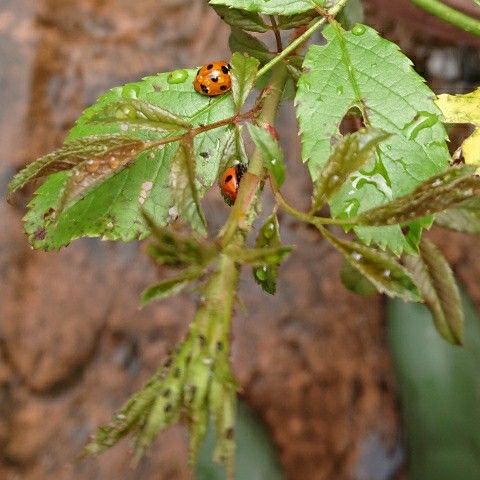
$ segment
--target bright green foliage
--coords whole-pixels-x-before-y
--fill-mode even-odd
[[[462,344],[464,336],[463,330],[464,319],[459,290],[449,264],[438,249],[428,240],[422,239],[420,245],[419,256],[407,256],[407,266],[412,273],[413,278],[422,294],[425,303],[430,309],[437,330],[444,339],[453,344]]]
[[[274,296],[276,290],[277,279],[279,266],[283,256],[276,255],[267,262],[254,267],[252,271],[254,279],[262,288],[266,292]],[[267,218],[258,235],[256,242],[257,249],[271,248],[276,249],[280,248],[281,244],[280,234],[278,220],[275,213]],[[285,250],[285,254],[289,254],[289,250]]]
[[[318,178],[315,182],[312,206],[314,210],[320,209],[343,185],[352,173],[359,170],[370,160],[374,157],[376,149],[382,140],[388,139],[388,134],[380,130],[371,129],[367,130],[363,129],[359,131],[344,137],[336,144],[332,153],[320,173]]]
[[[212,5],[212,6],[221,19],[233,27],[243,30],[261,33],[266,32],[269,28],[258,13],[241,10],[220,5]]]
[[[258,70],[259,62],[256,58],[247,56],[237,52],[232,55],[231,61],[232,87],[233,98],[236,106],[236,110],[240,111],[254,85],[257,71]]]
[[[459,205],[466,201],[474,199],[480,195],[480,177],[473,175],[475,169],[471,167],[453,168],[431,178],[416,188],[412,193],[396,199],[386,204],[361,213],[355,220],[358,224],[375,225],[382,225],[403,224],[414,218],[421,217],[445,210]]]
[[[112,166],[112,175],[101,183],[97,184],[69,203],[60,215],[53,222],[52,215],[58,209],[71,173],[61,172],[51,175],[37,191],[25,219],[25,227],[34,248],[57,249],[82,236],[101,236],[108,239],[130,240],[147,236],[148,230],[141,213],[144,208],[156,223],[165,225],[178,213],[183,214],[198,230],[203,228],[197,200],[192,210],[187,207],[186,198],[182,209],[175,206],[175,194],[168,187],[172,183],[172,168],[175,173],[173,179],[188,187],[189,198],[198,200],[216,181],[222,153],[226,144],[233,141],[234,127],[226,126],[197,135],[194,140],[192,156],[186,156],[179,149],[179,142],[169,143],[140,152],[123,164]],[[197,126],[226,118],[234,114],[234,105],[230,94],[213,99],[201,95],[194,91],[192,84],[196,71],[188,69],[184,83],[173,82],[168,72],[146,78],[142,81],[115,88],[104,95],[80,117],[68,137],[65,149],[72,145],[77,149],[75,155],[61,155],[61,162],[71,162],[78,158],[88,162],[91,156],[87,141],[84,152],[77,146],[88,137],[102,138],[111,143],[112,135],[144,142],[147,147],[158,140],[185,134],[189,124]],[[25,182],[17,177],[16,186]],[[195,170],[196,182],[191,182]],[[31,173],[35,167],[27,166]],[[105,147],[98,143],[100,150]]]
[[[371,28],[358,24],[349,32],[343,31],[339,25],[328,26],[323,33],[327,41],[325,46],[311,45],[304,62],[305,73],[299,80],[296,101],[303,146],[302,151],[303,160],[308,163],[309,169],[314,180],[318,179],[322,166],[326,163],[339,136],[339,125],[343,118],[352,107],[363,114],[366,125],[383,130],[391,135],[377,149],[376,158],[371,161],[359,172],[351,176],[331,202],[332,214],[336,217],[349,218],[373,206],[382,204],[409,192],[424,180],[446,169],[449,156],[445,141],[446,133],[439,119],[440,113],[433,101],[433,94],[411,67],[411,62],[399,52],[398,47],[382,38]],[[410,233],[404,238],[399,226],[377,227],[359,227],[354,230],[367,245],[373,242],[399,255],[403,250],[415,251],[418,240],[419,223],[411,224]]]
[[[229,38],[229,46],[231,51],[245,53],[259,60],[262,65],[272,59],[275,55],[269,51],[266,45],[255,37],[237,28],[232,28],[231,34]]]
[[[283,152],[278,142],[267,129],[249,123],[248,128],[251,137],[258,149],[260,149],[265,167],[269,170],[274,180],[279,187],[285,182],[285,165]]]
[[[348,262],[344,259],[340,272],[340,277],[343,284],[346,288],[355,293],[362,296],[369,296],[375,294],[377,291],[376,287],[363,275]]]
[[[463,203],[454,208],[436,215],[435,223],[445,228],[448,228],[457,231],[472,234],[480,234],[480,199],[477,198]]]
[[[404,267],[400,265],[396,259],[385,253],[368,246],[335,237],[332,233],[322,227],[321,231],[324,236],[344,257],[348,262],[374,285],[378,291],[392,297],[400,297],[407,301],[420,301],[420,294],[409,273]]]
[[[211,0],[208,2],[212,5],[224,5],[235,8],[253,12],[260,12],[264,14],[273,15],[277,14],[282,15],[291,15],[311,10],[313,5],[324,5],[324,0]]]

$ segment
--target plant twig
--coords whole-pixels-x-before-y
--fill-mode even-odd
[[[411,0],[411,3],[446,22],[451,24],[469,33],[480,36],[480,20],[476,19],[445,4],[437,0]]]
[[[272,29],[274,33],[276,42],[277,49],[277,53],[280,53],[283,49],[282,41],[280,32],[274,15],[270,15],[271,25],[272,23]]]
[[[257,73],[257,79],[273,68],[275,65],[293,52],[310,38],[315,31],[327,21],[327,17],[324,16],[318,20],[300,36],[291,43],[278,55],[260,69]],[[344,7],[348,0],[339,0],[328,12],[328,18],[334,17]]]

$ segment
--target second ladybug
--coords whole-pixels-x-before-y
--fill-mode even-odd
[[[211,96],[216,96],[228,92],[231,88],[231,79],[230,72],[231,68],[230,64],[224,61],[216,61],[203,66],[198,71],[195,79],[193,83],[195,90],[202,95]]]
[[[222,195],[226,203],[230,206],[232,206],[236,199],[240,182],[243,175],[246,171],[247,168],[245,164],[239,163],[226,169],[222,175],[219,184]]]

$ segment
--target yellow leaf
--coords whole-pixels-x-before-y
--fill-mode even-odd
[[[447,123],[468,123],[473,124],[476,128],[472,135],[466,139],[461,147],[466,164],[480,164],[480,87],[472,92],[462,95],[454,95],[442,94],[437,97],[436,101],[437,105],[442,111],[444,118]]]

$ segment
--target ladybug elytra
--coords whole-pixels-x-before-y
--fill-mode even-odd
[[[244,164],[239,163],[226,169],[223,174],[220,180],[219,184],[221,191],[223,197],[226,203],[230,206],[232,206],[236,199],[240,182],[241,179],[247,168]]]
[[[224,61],[216,61],[203,66],[198,71],[195,79],[193,83],[195,90],[202,95],[211,96],[216,96],[228,92],[231,88],[231,79],[230,72],[231,68],[230,64]]]

